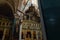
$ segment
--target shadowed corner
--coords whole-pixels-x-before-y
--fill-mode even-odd
[[[0,4],[0,23],[1,21],[0,29],[1,29],[0,32],[0,39],[3,40],[11,40],[12,34],[12,27],[14,24],[14,16],[12,8],[7,4]],[[3,20],[4,20],[4,21],[3,22]],[[2,24],[2,23],[3,23],[4,24]],[[9,23],[10,23],[10,24],[9,25]],[[2,28],[1,26],[2,25]],[[7,33],[6,34],[6,32],[7,32]]]

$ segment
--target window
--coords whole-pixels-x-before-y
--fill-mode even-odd
[[[3,31],[0,31],[0,39],[2,39],[3,35]]]
[[[34,30],[33,35],[33,39],[36,39],[36,32]]]
[[[27,15],[27,20],[29,20],[29,15]]]
[[[38,39],[42,38],[41,37],[40,32],[38,32]]]
[[[5,25],[5,23],[1,24],[4,25]]]
[[[8,23],[7,24],[8,26]]]
[[[31,32],[27,32],[26,37],[29,38],[27,37],[31,38]]]
[[[1,21],[0,24],[1,26]]]
[[[32,21],[32,16],[30,18]]]
[[[22,31],[21,39],[24,39],[24,35]]]

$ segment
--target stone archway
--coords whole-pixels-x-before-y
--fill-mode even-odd
[[[15,17],[14,17],[14,13],[10,5],[6,3],[2,3],[0,4],[0,22],[1,22],[0,29],[1,29],[1,31],[3,31],[2,38],[1,38],[2,40],[9,40],[9,38],[8,37],[10,37],[5,35],[10,35],[11,32],[11,35],[12,35],[12,29],[11,29],[13,26],[14,25],[14,19]],[[10,40],[12,39],[10,38]],[[0,33],[2,33],[0,32]],[[8,32],[6,33],[6,32]],[[12,24],[12,25],[11,25]],[[8,34],[7,33],[8,33]],[[6,38],[5,38],[6,37]],[[7,38],[8,38],[8,39]]]

